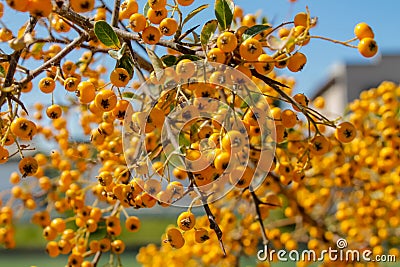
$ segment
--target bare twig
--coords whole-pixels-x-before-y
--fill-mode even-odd
[[[73,49],[77,47],[88,38],[88,35],[84,34],[74,39],[70,44],[66,46],[55,56],[49,60],[45,62],[45,63],[34,70],[29,72],[28,76],[23,79],[18,83],[23,84],[24,84],[30,81],[39,75],[44,70],[56,64],[68,54],[73,51]]]

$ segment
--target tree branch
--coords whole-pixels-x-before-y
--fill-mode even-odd
[[[28,76],[23,79],[18,83],[23,84],[24,84],[30,81],[36,77],[44,70],[58,63],[68,54],[73,51],[74,48],[78,46],[82,43],[88,38],[88,34],[84,34],[74,39],[71,43],[66,46],[55,56],[49,60],[45,62],[45,63],[34,70],[29,72]]]

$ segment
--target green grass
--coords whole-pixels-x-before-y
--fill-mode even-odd
[[[162,235],[169,224],[176,224],[176,217],[171,215],[167,216],[161,216],[145,215],[140,217],[141,219],[141,227],[139,231],[135,233],[128,232],[124,226],[120,238],[125,241],[128,246],[141,245],[151,243],[159,243]],[[26,249],[30,249],[43,248],[47,242],[42,236],[42,230],[39,226],[28,223],[22,224],[22,223],[15,226],[16,232],[15,230],[17,248]],[[93,238],[101,238],[104,234],[104,229],[97,232],[99,233],[93,234]]]

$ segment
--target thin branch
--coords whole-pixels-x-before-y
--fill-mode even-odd
[[[117,27],[118,25],[119,17],[119,13],[120,5],[121,1],[119,0],[115,0],[114,3],[114,8],[112,12],[112,15],[111,24],[113,27]]]
[[[24,84],[30,81],[39,75],[44,70],[56,64],[68,54],[73,51],[74,48],[78,46],[88,38],[88,35],[84,34],[76,38],[68,45],[63,48],[59,53],[49,60],[45,62],[45,63],[29,73],[28,76],[23,79],[18,83],[23,84]]]

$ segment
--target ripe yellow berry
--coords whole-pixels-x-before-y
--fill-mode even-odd
[[[364,38],[374,38],[374,34],[372,29],[367,23],[363,22],[361,22],[356,25],[354,29],[354,33],[359,40],[361,40]]]
[[[169,243],[173,248],[177,248],[177,249],[181,248],[185,244],[185,240],[183,237],[181,232],[176,228],[171,228],[167,230],[167,238],[166,242],[170,242]]]
[[[184,231],[187,231],[193,228],[196,222],[195,216],[190,212],[188,211],[184,211],[186,212],[182,212],[178,217],[177,222],[178,227]]]
[[[89,102],[93,101],[95,97],[96,91],[95,87],[92,82],[88,81],[81,81],[77,87],[76,94],[78,96],[80,103],[84,104],[88,104]]]
[[[217,47],[226,53],[229,53],[236,49],[238,42],[236,37],[234,33],[230,32],[224,32],[218,37],[217,42]]]
[[[341,122],[337,127],[335,131],[335,136],[340,142],[347,143],[352,141],[356,136],[356,129],[352,123],[348,122]]]
[[[208,240],[209,239],[210,239],[208,231],[204,228],[199,228],[195,230],[195,241],[199,243],[202,243]]]
[[[373,38],[367,37],[362,39],[361,39],[358,45],[358,49],[361,55],[362,55],[367,58],[372,57],[378,52],[378,46],[376,42]]]

